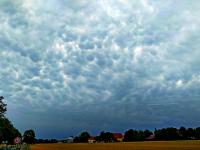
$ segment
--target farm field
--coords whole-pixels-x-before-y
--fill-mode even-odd
[[[31,150],[200,150],[200,141],[165,141],[159,142],[155,141],[157,142],[140,142],[122,143],[111,143],[105,144],[107,143],[89,144],[65,144],[61,143],[55,144],[39,144],[33,145],[31,146]]]

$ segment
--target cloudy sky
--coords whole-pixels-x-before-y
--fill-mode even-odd
[[[35,130],[37,137],[46,138],[60,138],[78,134],[85,129],[93,135],[103,130],[124,132],[127,128],[150,129],[172,126],[179,127],[183,125],[189,127],[200,126],[200,58],[200,0],[194,0],[70,0],[0,0],[0,95],[4,96],[8,107],[7,116],[20,131],[31,128]]]

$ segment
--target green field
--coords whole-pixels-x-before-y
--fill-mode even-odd
[[[57,144],[36,144],[31,146],[31,150],[200,150],[200,141],[170,141],[162,142],[164,141],[160,142],[140,142],[122,143],[111,143],[105,144],[107,143],[89,144],[65,144],[61,143]]]

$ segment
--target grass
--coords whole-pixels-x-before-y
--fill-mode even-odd
[[[20,150],[18,149],[23,150],[29,150],[27,146],[23,145],[24,146],[16,145],[7,145],[4,144],[0,145],[0,150]]]
[[[104,144],[106,143],[90,144],[65,144],[61,143],[55,144],[39,144],[33,145],[31,146],[31,150],[200,150],[200,141],[164,141],[160,142],[140,142],[122,143],[112,143]]]

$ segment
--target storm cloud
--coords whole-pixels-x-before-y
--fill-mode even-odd
[[[200,103],[200,18],[200,0],[194,0],[96,0],[92,1],[86,0],[0,0],[0,95],[4,95],[8,108],[7,116],[12,120],[16,127],[23,131],[28,128],[34,128],[38,137],[63,137],[76,134],[83,130],[87,130],[94,134],[102,130],[123,131],[128,128],[150,128],[172,126],[198,126],[200,122],[198,118]]]

